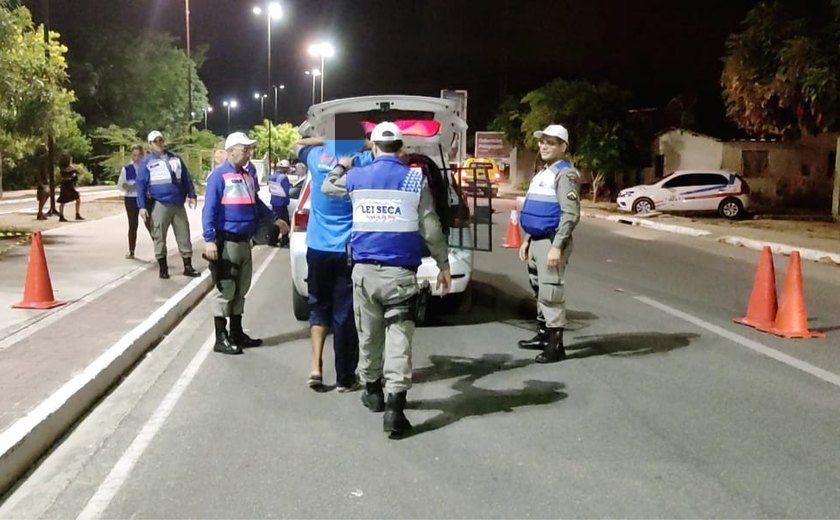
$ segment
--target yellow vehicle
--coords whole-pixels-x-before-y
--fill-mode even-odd
[[[498,192],[498,185],[501,178],[501,173],[498,164],[495,159],[485,158],[467,158],[459,170],[459,180],[462,191],[469,193],[476,193],[485,196],[497,196]]]

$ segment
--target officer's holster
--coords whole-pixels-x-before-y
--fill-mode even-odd
[[[208,267],[214,284],[219,291],[222,292],[221,282],[225,280],[235,280],[237,275],[237,266],[228,260],[223,259],[224,240],[216,240],[216,243],[218,252],[216,260],[211,260],[202,252],[202,257],[208,261]]]

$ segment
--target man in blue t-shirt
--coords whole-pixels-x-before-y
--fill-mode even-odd
[[[358,360],[358,339],[354,321],[353,304],[352,265],[347,252],[352,226],[352,206],[349,197],[337,198],[329,197],[320,190],[327,175],[337,163],[335,142],[326,142],[321,138],[312,137],[302,139],[295,144],[295,151],[300,161],[306,164],[311,176],[310,201],[310,214],[306,237],[308,274],[307,280],[310,312],[310,335],[312,347],[311,367],[308,382],[309,386],[315,388],[322,386],[322,355],[327,333],[332,327],[337,389],[340,393],[359,388],[355,373]],[[354,160],[355,167],[365,165],[374,161],[370,151],[361,151]]]

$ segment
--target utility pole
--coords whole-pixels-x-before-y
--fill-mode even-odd
[[[193,119],[192,100],[192,87],[191,70],[192,66],[191,57],[190,26],[190,17],[189,0],[185,0],[185,14],[186,38],[187,70],[188,105],[187,115],[189,116],[189,123],[188,130],[190,137],[192,134]]]
[[[840,222],[840,156],[838,156],[838,152],[840,152],[840,138],[838,138],[835,153],[834,178],[832,197],[832,217],[835,222]]]
[[[47,124],[48,125],[47,134],[48,163],[48,177],[50,196],[50,208],[46,215],[58,215],[55,203],[55,177],[54,173],[55,155],[55,150],[52,106],[50,106]],[[43,0],[44,16],[43,33],[45,48],[45,58],[48,66],[50,62],[50,50],[49,27],[50,18],[49,11],[49,0]]]

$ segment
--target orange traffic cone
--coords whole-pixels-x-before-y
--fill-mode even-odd
[[[33,235],[29,258],[23,300],[11,307],[15,308],[36,309],[47,309],[62,305],[67,302],[57,302],[54,298],[40,231],[35,231]]]
[[[792,251],[780,300],[779,308],[773,326],[768,329],[760,329],[770,333],[787,338],[821,338],[826,336],[822,332],[808,331],[807,314],[804,297],[800,255],[798,251]]]
[[[511,211],[509,223],[507,228],[506,237],[501,247],[508,248],[519,248],[522,244],[522,240],[519,228],[518,215],[517,211],[515,209]]]
[[[746,316],[734,319],[735,322],[759,329],[768,329],[772,326],[776,317],[777,307],[774,264],[771,249],[767,246],[763,248],[759,264],[755,275],[753,287],[747,310]]]

